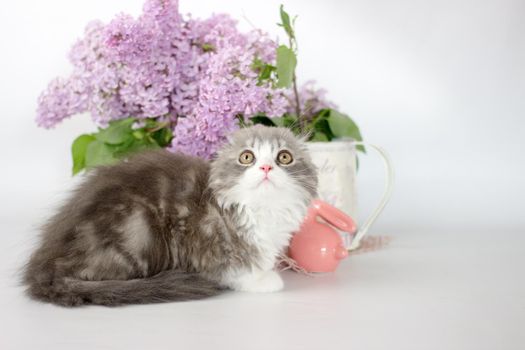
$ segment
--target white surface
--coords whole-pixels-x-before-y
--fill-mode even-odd
[[[284,274],[286,286],[284,292],[262,295],[231,292],[218,297],[202,301],[116,308],[92,307],[69,309],[35,302],[27,299],[11,277],[29,245],[28,224],[13,224],[2,227],[0,246],[0,330],[0,348],[4,350],[19,349],[313,349],[430,349],[466,350],[523,349],[525,338],[523,327],[525,323],[524,237],[523,232],[439,232],[431,235],[420,232],[398,234],[386,249],[354,256],[343,262],[337,273],[311,278],[288,272]],[[490,241],[496,233],[499,239],[491,246]]]

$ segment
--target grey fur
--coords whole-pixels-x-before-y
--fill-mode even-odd
[[[304,187],[311,197],[315,196],[317,181],[315,170],[302,143],[286,129],[258,127],[239,131],[211,163],[197,158],[161,151],[146,152],[112,166],[95,168],[74,192],[69,200],[43,228],[40,246],[32,255],[24,270],[24,282],[31,298],[66,306],[74,306],[86,304],[115,305],[198,299],[215,295],[226,288],[220,283],[222,275],[233,269],[256,267],[257,258],[260,253],[257,246],[245,239],[247,233],[239,223],[239,211],[234,207],[224,207],[217,204],[217,194],[235,184],[245,168],[237,164],[239,153],[247,144],[258,138],[284,143],[294,154],[296,161],[294,166],[289,168],[291,176]]]

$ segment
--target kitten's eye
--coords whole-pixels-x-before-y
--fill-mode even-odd
[[[293,160],[292,154],[288,151],[280,151],[278,154],[277,159],[280,164],[286,165],[290,164]]]
[[[242,152],[239,158],[239,162],[244,165],[249,165],[253,163],[255,159],[255,157],[252,151],[247,150],[243,152]]]

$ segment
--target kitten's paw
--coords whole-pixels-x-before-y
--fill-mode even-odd
[[[236,289],[240,291],[262,293],[266,293],[279,291],[283,289],[284,284],[282,279],[277,272],[273,271],[266,271],[259,274],[250,276],[252,278],[244,278],[238,285]]]

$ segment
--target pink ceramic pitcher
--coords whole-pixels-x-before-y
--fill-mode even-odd
[[[356,230],[356,226],[352,218],[336,208],[321,200],[314,200],[308,210],[307,215],[301,226],[299,231],[294,234],[289,249],[289,256],[296,261],[299,266],[310,272],[330,272],[336,269],[340,261],[348,256],[348,251],[345,247],[342,239],[338,232],[329,225],[331,225],[349,234],[353,234]]]

